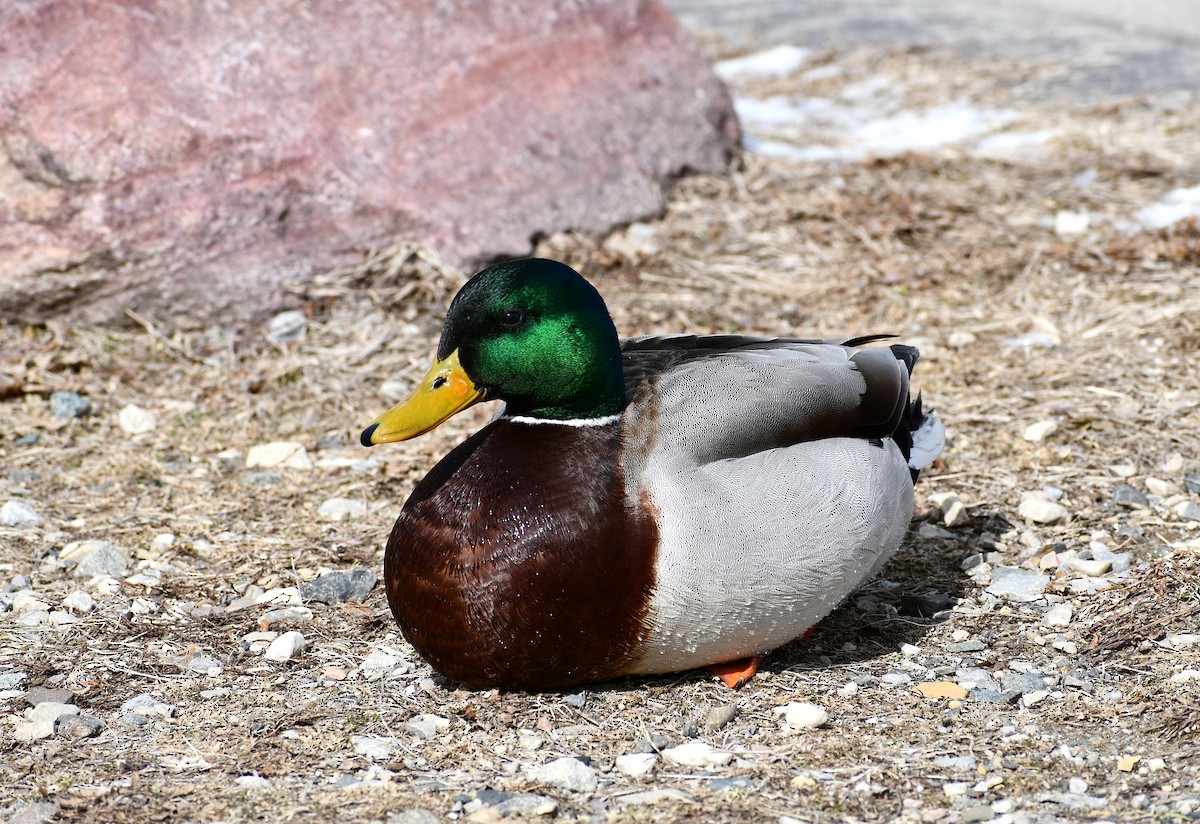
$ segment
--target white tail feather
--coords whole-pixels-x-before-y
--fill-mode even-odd
[[[931,414],[926,414],[917,429],[912,433],[913,441],[908,462],[910,469],[921,470],[933,463],[943,450],[945,442],[945,428],[941,421],[936,418]]]

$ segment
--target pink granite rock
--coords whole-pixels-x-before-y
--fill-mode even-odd
[[[441,0],[349,0],[338,2],[173,3],[161,0],[26,0],[0,4],[0,318],[35,322],[57,314],[96,320],[118,318],[127,306],[185,322],[252,317],[284,304],[284,286],[357,258],[363,250],[409,239],[430,247],[454,264],[472,265],[497,256],[525,254],[535,234],[567,228],[596,232],[658,211],[663,182],[686,171],[719,171],[737,144],[737,127],[728,96],[695,47],[658,0]]]

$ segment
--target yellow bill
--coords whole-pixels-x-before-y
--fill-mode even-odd
[[[484,399],[487,391],[476,387],[459,362],[459,354],[457,349],[442,361],[435,363],[408,399],[384,413],[362,432],[360,441],[365,446],[401,441],[415,437],[431,430],[455,414]]]

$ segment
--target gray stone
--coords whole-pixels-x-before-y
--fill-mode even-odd
[[[150,693],[142,693],[124,702],[121,707],[123,711],[136,713],[148,717],[152,716],[166,718],[175,715],[176,708],[172,705],[157,699]]]
[[[989,805],[980,804],[969,807],[962,812],[960,821],[965,822],[974,822],[989,821],[995,818],[995,813]]]
[[[81,714],[76,716],[70,716],[60,719],[57,724],[57,733],[62,737],[74,740],[80,740],[98,736],[104,729],[106,725],[100,718],[86,714]]]
[[[1005,691],[1016,691],[1021,694],[1025,694],[1045,690],[1046,680],[1040,672],[1031,671],[1026,673],[1004,672],[1001,676],[1002,683]]]
[[[665,736],[655,732],[651,732],[648,739],[644,738],[640,738],[635,741],[633,745],[633,752],[638,753],[657,753],[664,749],[670,745],[670,740]]]
[[[59,556],[60,560],[69,566],[74,564],[74,576],[82,578],[89,578],[99,575],[107,575],[113,577],[122,577],[129,571],[129,560],[119,548],[109,541],[97,540],[87,540],[71,543],[64,547]]]
[[[414,808],[393,812],[387,819],[387,824],[439,824],[440,818],[433,813],[423,809]]]
[[[68,419],[87,416],[92,410],[91,400],[75,392],[65,391],[59,391],[51,394],[49,402],[51,412],[54,417],[62,419]]]
[[[529,770],[530,778],[537,782],[554,786],[572,792],[592,792],[598,787],[598,779],[593,769],[578,758],[564,757]]]
[[[964,771],[972,771],[976,769],[977,763],[977,759],[973,756],[948,756],[945,755],[935,758],[935,765],[943,768]]]
[[[1177,506],[1175,510],[1176,514],[1180,516],[1183,520],[1192,521],[1200,521],[1200,505],[1192,501],[1186,501]]]
[[[73,704],[75,699],[74,693],[65,689],[54,689],[38,686],[30,689],[24,694],[24,699],[29,705],[34,706],[48,702],[63,704]]]
[[[1039,599],[1049,582],[1049,578],[1035,571],[1011,567],[995,567],[992,573],[992,580],[987,589],[987,593],[1013,601],[1026,602]]]
[[[0,690],[12,690],[18,688],[24,681],[28,677],[28,673],[24,671],[5,671],[0,673]]]
[[[281,473],[275,470],[264,470],[243,475],[240,480],[244,485],[258,487],[267,487],[282,484],[284,479]]]
[[[1114,502],[1123,506],[1135,508],[1143,508],[1148,506],[1149,502],[1147,496],[1143,493],[1135,488],[1127,484],[1119,484],[1113,489],[1112,497]]]
[[[296,310],[290,310],[274,315],[269,322],[266,336],[269,341],[277,345],[299,341],[305,337],[308,327],[307,318],[303,312]]]
[[[1195,494],[1200,494],[1200,473],[1189,473],[1184,476],[1183,483],[1185,489],[1189,492]]]
[[[714,779],[708,782],[707,787],[711,792],[725,792],[748,791],[752,789],[753,785],[753,781],[749,777],[741,776]]]
[[[206,654],[197,652],[187,661],[186,670],[190,672],[207,675],[218,673],[223,669],[223,664],[218,660]]]
[[[0,506],[0,525],[22,529],[38,527],[44,523],[42,516],[29,504],[21,501],[11,500]]]
[[[731,722],[738,715],[738,709],[736,705],[725,705],[711,708],[706,714],[704,721],[704,728],[708,731],[716,731],[721,729]]]
[[[582,708],[585,706],[587,698],[586,692],[581,692],[577,693],[569,694],[564,697],[564,701],[568,704],[577,708]]]
[[[304,635],[297,631],[289,631],[280,635],[271,642],[264,654],[265,659],[277,662],[285,662],[291,660],[300,654],[307,647],[307,641]]]
[[[986,649],[986,645],[981,641],[976,639],[970,639],[965,641],[953,643],[947,646],[947,651],[951,653],[966,653],[982,651]]]
[[[77,715],[81,712],[78,707],[72,704],[50,701],[46,701],[26,710],[25,715],[26,719],[35,723],[43,721],[56,722],[65,716]]]
[[[970,697],[983,703],[1010,703],[1016,700],[1020,697],[1021,693],[1015,690],[1009,690],[1001,691],[983,688],[969,691]]]
[[[542,795],[526,793],[511,793],[485,789],[476,795],[476,800],[483,806],[493,809],[501,816],[527,817],[540,816],[551,816],[557,813],[559,805],[555,799]]]
[[[442,732],[449,728],[449,719],[433,714],[425,713],[416,716],[405,723],[405,731],[415,738],[422,740],[430,740],[435,738]]]
[[[958,685],[968,690],[981,689],[999,691],[999,686],[992,674],[986,670],[978,668],[965,668],[957,671],[956,676]]]
[[[318,510],[318,516],[321,520],[337,522],[359,518],[366,516],[367,508],[363,501],[355,499],[336,497],[328,499],[322,503]]]
[[[55,804],[47,802],[27,803],[19,802],[3,811],[7,816],[5,820],[7,824],[48,824],[57,817],[57,808]]]
[[[377,583],[377,577],[374,572],[364,567],[360,567],[351,570],[326,573],[300,587],[301,596],[305,601],[322,603],[333,605],[349,601],[363,601]]]

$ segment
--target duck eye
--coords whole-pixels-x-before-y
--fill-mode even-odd
[[[518,327],[525,319],[525,312],[515,309],[508,309],[502,313],[500,322],[503,327],[511,329]]]

